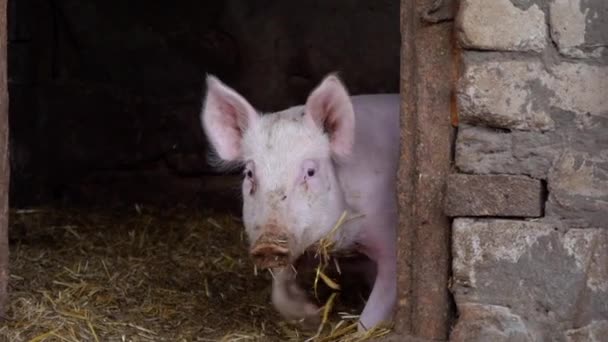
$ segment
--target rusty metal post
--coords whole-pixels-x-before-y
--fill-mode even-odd
[[[0,316],[4,315],[8,295],[9,263],[8,227],[9,181],[10,168],[9,161],[9,141],[8,136],[9,132],[8,109],[7,58],[7,0],[0,0]]]
[[[451,123],[452,93],[455,82],[455,61],[453,49],[453,13],[456,3],[448,0],[401,0],[401,32],[402,36],[401,65],[401,157],[398,175],[398,191],[400,211],[399,250],[399,303],[395,325],[395,334],[431,340],[447,340],[453,313],[453,305],[448,289],[450,273],[450,220],[443,214],[442,205],[446,177],[450,173],[453,130]]]
[[[400,141],[401,146],[397,188],[399,208],[398,261],[398,282],[399,300],[397,312],[395,319],[395,330],[397,334],[410,334],[412,330],[412,311],[414,303],[412,297],[413,257],[412,248],[414,228],[414,194],[415,156],[416,152],[415,145],[416,138],[414,130],[416,123],[415,117],[416,109],[416,100],[415,73],[416,59],[414,40],[415,26],[414,22],[415,0],[402,0],[400,9],[401,49],[400,82],[401,110],[400,123],[401,128]]]

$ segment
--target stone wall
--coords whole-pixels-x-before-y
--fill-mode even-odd
[[[452,229],[453,279],[451,288],[458,308],[458,322],[450,334],[453,341],[601,341],[608,337],[608,3],[604,0],[462,0],[456,21],[459,45],[463,48],[460,80],[457,86],[457,102],[460,122],[455,145],[455,173],[448,180],[445,212],[454,218]]]

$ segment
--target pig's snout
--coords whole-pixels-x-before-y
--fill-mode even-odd
[[[288,239],[284,234],[279,235],[272,233],[266,233],[261,236],[253,245],[250,251],[254,264],[258,267],[263,269],[266,268],[270,268],[283,267],[288,265],[290,260],[290,252],[288,246]]]
[[[289,253],[288,249],[273,245],[259,245],[254,249],[250,252],[257,267],[264,268],[270,268],[281,267],[286,266],[289,262]]]

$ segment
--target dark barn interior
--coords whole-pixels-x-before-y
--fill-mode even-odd
[[[338,0],[326,1],[178,1],[8,0],[8,80],[10,100],[11,226],[11,270],[8,324],[0,329],[0,336],[15,340],[112,340],[126,337],[130,341],[228,339],[230,333],[256,338],[285,340],[303,337],[282,325],[269,304],[270,275],[254,277],[239,224],[239,174],[223,175],[210,168],[206,161],[208,150],[199,119],[205,73],[214,74],[249,100],[259,111],[269,112],[302,103],[326,73],[337,71],[352,94],[398,92],[400,56],[399,1]]]
[[[206,164],[206,146],[199,121],[204,75],[211,72],[236,89],[261,111],[271,111],[302,103],[309,92],[326,73],[338,70],[352,94],[398,92],[399,66],[399,5],[397,1],[310,1],[299,4],[277,1],[181,1],[175,4],[152,1],[45,1],[9,1],[9,67],[12,182],[12,203],[17,206],[54,202],[103,204],[144,202],[165,203],[204,201],[206,206],[217,204],[216,197],[223,184]]]

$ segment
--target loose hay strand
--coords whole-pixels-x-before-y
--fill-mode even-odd
[[[88,325],[93,336],[96,342],[99,342],[99,339],[92,324],[90,320],[86,320],[87,324]]]
[[[320,263],[316,268],[314,281],[313,284],[313,291],[316,299],[318,300],[318,291],[317,293],[318,285],[318,281],[320,278],[321,269],[322,265]]]
[[[335,290],[339,290],[341,289],[340,285],[327,276],[323,271],[319,271],[319,275],[326,285],[330,287],[331,289]]]
[[[329,314],[331,311],[333,307],[334,302],[337,295],[337,293],[333,292],[330,296],[326,304],[325,305],[323,312],[323,316],[321,324],[322,326],[326,324],[328,324],[327,323],[329,319]]]
[[[338,293],[334,292],[330,295],[330,296],[323,308],[322,320],[319,326],[316,334],[305,341],[313,341],[320,337],[324,327],[325,327],[329,320],[329,314],[331,311],[333,307],[334,301]]]
[[[50,336],[54,336],[56,331],[60,329],[58,329],[57,328],[37,336],[30,340],[30,342],[38,342],[42,341],[48,337]]]

